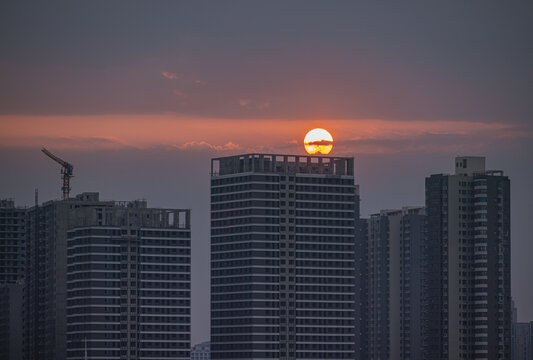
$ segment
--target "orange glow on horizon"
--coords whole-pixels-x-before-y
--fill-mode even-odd
[[[40,147],[44,145],[52,149],[104,150],[109,149],[143,149],[156,147],[171,148],[188,151],[199,150],[239,153],[253,152],[302,153],[301,134],[314,127],[326,126],[336,129],[336,153],[340,155],[359,153],[381,153],[395,151],[395,142],[401,142],[403,147],[415,151],[425,150],[424,146],[432,149],[444,145],[436,143],[422,144],[418,141],[430,135],[437,136],[474,136],[479,139],[506,139],[510,142],[515,138],[533,137],[531,133],[511,124],[467,121],[407,121],[372,119],[314,120],[258,119],[230,119],[204,118],[175,114],[155,114],[151,115],[101,115],[55,116],[0,115],[0,147]],[[264,134],[272,134],[273,129],[283,129],[267,139]]]

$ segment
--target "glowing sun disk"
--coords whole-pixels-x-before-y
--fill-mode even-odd
[[[333,139],[331,135],[327,130],[319,128],[315,128],[307,133],[304,139],[304,146],[307,153],[312,154],[317,154],[317,153],[325,155],[329,153],[332,149],[333,145]]]

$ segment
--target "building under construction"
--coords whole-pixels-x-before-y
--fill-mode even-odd
[[[190,339],[190,211],[186,210],[148,208],[145,200],[128,202],[100,201],[98,193],[84,193],[75,197],[59,201],[50,201],[28,209],[26,230],[27,234],[26,279],[24,310],[24,359],[82,359],[86,358],[127,359],[160,358],[189,359]]]

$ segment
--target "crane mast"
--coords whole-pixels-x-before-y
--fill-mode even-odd
[[[62,166],[61,171],[63,182],[62,190],[63,194],[63,199],[65,200],[69,198],[69,194],[71,189],[70,186],[70,178],[73,177],[73,165],[56,156],[49,151],[43,147],[42,152]]]

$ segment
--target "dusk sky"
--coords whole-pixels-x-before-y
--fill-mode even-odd
[[[530,278],[533,271],[533,238],[530,231],[533,175],[533,2],[481,1],[413,2],[263,1],[185,2],[90,1],[46,2],[2,1],[0,5],[0,198],[14,198],[19,205],[33,205],[34,188],[38,188],[40,202],[61,197],[60,167],[39,151],[42,145],[74,165],[73,195],[84,191],[99,191],[103,199],[123,200],[147,198],[149,206],[191,208],[193,220],[192,273],[192,344],[209,339],[209,162],[212,157],[252,152],[303,154],[304,133],[315,127],[327,128],[334,137],[333,155],[355,157],[356,182],[360,184],[363,216],[385,209],[424,204],[424,178],[433,173],[451,173],[456,155],[485,155],[488,168],[502,170],[512,179],[512,290],[521,322],[533,320],[533,289]]]

